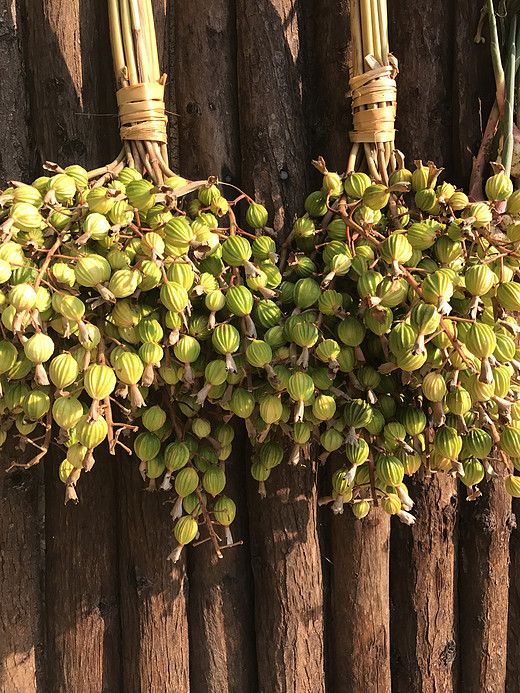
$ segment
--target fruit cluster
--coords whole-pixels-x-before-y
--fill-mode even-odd
[[[516,280],[520,263],[520,193],[499,168],[486,184],[487,202],[472,203],[449,183],[438,184],[439,169],[417,162],[416,170],[396,169],[385,186],[359,172],[340,177],[319,162],[324,185],[305,200],[305,214],[297,220],[286,242],[277,249],[265,208],[242,193],[228,201],[214,181],[191,183],[176,175],[157,188],[133,169],[123,167],[94,179],[78,165],[56,170],[28,185],[15,183],[1,194],[0,301],[2,338],[0,342],[1,442],[15,429],[21,445],[37,446],[36,463],[47,453],[55,424],[55,441],[67,454],[59,469],[68,499],[78,500],[74,489],[82,472],[92,468],[95,449],[107,439],[110,452],[129,442],[151,489],[176,490],[172,513],[177,544],[173,559],[198,535],[200,521],[205,523],[218,553],[222,542],[215,529],[220,527],[227,545],[234,543],[229,529],[237,508],[225,494],[225,462],[231,453],[235,430],[229,420],[243,419],[254,451],[251,473],[263,495],[270,472],[287,456],[291,465],[311,458],[311,445],[321,446],[320,461],[337,451],[342,465],[333,473],[331,497],[321,500],[339,514],[347,502],[357,517],[364,517],[375,503],[408,524],[414,521],[403,475],[444,471],[460,477],[474,499],[483,476],[495,474],[495,460],[520,468],[520,409],[516,320],[505,312],[520,310],[520,284]],[[504,483],[512,495],[520,496],[520,478],[509,473]],[[247,232],[238,225],[234,210],[243,199]]]

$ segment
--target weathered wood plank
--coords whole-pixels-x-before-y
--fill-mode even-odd
[[[19,4],[6,0],[0,0],[0,65],[2,72],[2,88],[0,92],[0,117],[3,129],[2,144],[0,152],[0,184],[2,188],[7,181],[25,179],[29,178],[32,173],[32,158],[30,146],[30,134],[28,124],[29,115],[28,110],[27,84],[25,78],[25,68],[23,52],[23,44],[25,37],[22,27]]]
[[[317,507],[316,472],[313,462],[293,469],[285,461],[274,470],[266,483],[267,499],[261,499],[257,492],[257,482],[249,479],[249,515],[252,562],[255,584],[255,602],[258,672],[261,692],[321,693],[325,690],[323,644],[323,601],[320,551],[317,534]]]
[[[174,62],[171,67],[172,78],[175,82],[175,93],[179,114],[179,155],[183,175],[191,179],[197,179],[215,175],[222,181],[237,184],[240,178],[240,136],[238,120],[238,105],[236,63],[236,36],[234,6],[229,0],[219,0],[209,5],[202,0],[191,3],[190,12],[184,12],[185,4],[180,0],[176,0],[177,15],[175,40],[176,46]],[[204,19],[199,22],[193,20],[198,16]]]
[[[235,539],[245,540],[245,545],[224,552],[224,559],[218,559],[210,542],[189,550],[188,575],[189,582],[190,674],[192,692],[229,693],[257,690],[252,573],[249,561],[247,510],[245,493],[244,442],[243,426],[239,423],[231,457],[226,462],[227,483],[225,493],[237,502],[237,518],[232,528]],[[236,69],[236,36],[234,4],[228,0],[218,0],[209,5],[203,0],[195,0],[190,7],[190,12],[184,12],[185,3],[176,2],[175,44],[177,48],[171,70],[176,87],[175,94],[179,109],[179,154],[181,175],[197,180],[216,174],[221,181],[238,185],[240,173],[240,142]],[[222,186],[223,194],[232,198],[239,196],[235,190]],[[204,19],[199,22],[193,22],[194,15]]]
[[[114,461],[100,455],[91,472],[82,475],[76,488],[81,502],[76,506],[64,504],[65,487],[58,478],[58,467],[63,457],[53,453],[45,460],[45,536],[46,540],[45,575],[47,690],[65,693],[88,690],[93,693],[121,690],[121,670],[119,592],[117,554],[117,533],[113,471]]]
[[[445,691],[458,692],[457,645],[458,640],[456,567],[457,545],[457,493],[456,482],[448,476],[441,474],[420,480],[407,479],[408,491],[415,502],[414,513],[417,518],[415,525],[410,528],[397,522],[392,526],[390,561],[391,636],[392,691],[414,693],[441,693]]]
[[[509,571],[509,537],[512,526],[511,497],[506,494],[503,477],[482,484],[483,496],[473,503],[468,503],[461,508],[459,555],[459,617],[460,691],[505,691],[506,672]],[[497,464],[496,469],[500,476],[504,477],[505,469]]]
[[[512,508],[514,515],[511,522],[510,553],[510,568],[509,577],[510,581],[509,594],[508,623],[507,648],[507,672],[506,685],[513,689],[515,683],[519,677],[518,664],[520,660],[520,623],[518,617],[520,610],[520,533],[518,527],[518,523],[520,519],[520,499],[513,499]]]
[[[292,469],[283,463],[272,474],[267,485],[268,501],[261,500],[256,491],[256,482],[249,480],[249,512],[252,564],[255,581],[255,602],[258,670],[260,691],[301,692],[324,690],[323,621],[322,580],[316,516],[316,480],[313,465]],[[302,93],[303,40],[299,28],[304,19],[301,4],[286,0],[264,0],[253,4],[238,0],[237,5],[239,110],[243,184],[247,191],[269,209],[273,226],[279,233],[288,232],[295,216],[303,214],[303,202],[310,189],[306,116]]]
[[[111,162],[119,150],[112,62],[108,30],[107,7],[105,0],[74,0],[64,3],[60,0],[23,0],[26,14],[26,28],[25,45],[27,60],[28,86],[32,114],[31,130],[37,155],[41,162],[50,159],[64,166],[75,163],[92,168]]]
[[[120,454],[118,462],[119,510],[119,531],[118,536],[120,576],[123,680],[122,690],[126,693],[162,693],[166,691],[186,693],[190,690],[189,675],[189,648],[186,597],[187,587],[184,556],[175,566],[167,559],[176,544],[173,534],[173,524],[169,513],[171,506],[165,504],[163,494],[146,492],[138,472],[136,460]]]
[[[448,180],[453,174],[452,120],[453,76],[452,43],[455,35],[454,4],[451,0],[442,0],[436,3],[425,3],[418,0],[412,0],[406,3],[394,2],[388,3],[390,48],[398,59],[400,72],[397,78],[398,95],[397,130],[396,144],[406,155],[407,167],[413,170],[414,159],[432,160],[439,166],[445,167]]]
[[[331,618],[330,627],[331,674],[333,689],[347,693],[353,693],[362,690],[366,693],[377,693],[391,690],[390,663],[389,565],[390,535],[390,518],[380,508],[372,510],[366,518],[358,521],[347,507],[345,514],[334,517],[330,523],[331,563],[331,593],[330,598]]]
[[[41,520],[43,509],[43,467],[36,467],[29,471],[13,470],[7,474],[6,470],[13,460],[20,460],[21,452],[15,451],[13,443],[9,440],[1,449],[0,490],[0,588],[3,596],[0,607],[0,690],[11,691],[15,693],[35,693],[43,691],[44,674],[43,647],[42,581]],[[23,454],[27,461],[30,456]]]
[[[43,571],[41,550],[43,499],[43,465],[26,472],[19,470],[5,473],[12,460],[30,456],[16,451],[12,442],[6,442],[0,452],[0,589],[3,597],[0,603],[0,689],[17,693],[35,693],[43,690],[44,674],[43,650],[42,577]],[[2,71],[2,88],[0,92],[0,120],[2,124],[2,146],[0,152],[0,189],[10,180],[28,179],[32,168],[23,51],[23,34],[19,9],[16,3],[0,0],[0,67]]]
[[[454,24],[457,28],[454,38],[453,71],[453,143],[454,169],[457,183],[467,188],[471,171],[473,157],[477,154],[486,124],[495,96],[495,91],[486,20],[484,27],[485,43],[476,44],[474,40],[480,15],[481,4],[469,2],[465,0],[458,0],[454,3],[455,9]]]
[[[299,31],[299,4],[289,0],[262,0],[254,4],[241,0],[236,1],[237,12],[239,105],[241,147],[244,154],[242,161],[243,184],[248,188],[248,193],[268,208],[275,230],[280,231],[285,225],[285,234],[289,231],[296,216],[303,214],[303,200],[309,192],[309,150],[302,94],[302,78],[301,67],[303,59]]]
[[[211,542],[190,549],[188,562],[189,592],[190,675],[192,693],[219,693],[223,691],[231,693],[255,693],[258,689],[255,640],[255,626],[253,592],[253,579],[250,562],[246,489],[246,472],[243,465],[244,453],[244,439],[235,441],[235,451],[226,463],[227,486],[225,492],[237,503],[237,518],[231,527],[235,541],[242,540],[244,545],[223,551],[223,559],[217,559]]]
[[[310,152],[314,158],[321,154],[325,159],[329,170],[343,173],[346,167],[350,146],[349,133],[352,128],[351,101],[349,97],[349,61],[350,25],[349,2],[344,0],[338,4],[337,0],[316,0],[312,5],[312,23],[309,31],[308,48],[308,68],[311,74],[312,80],[304,94],[306,103],[311,105]]]

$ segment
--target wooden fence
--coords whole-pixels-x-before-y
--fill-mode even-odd
[[[245,542],[218,561],[207,544],[192,550],[175,566],[165,560],[173,546],[172,525],[164,495],[144,493],[135,462],[123,456],[101,458],[79,485],[80,505],[64,507],[56,457],[28,471],[4,472],[17,450],[4,449],[0,474],[0,690],[4,693],[188,693],[322,693],[443,693],[520,692],[520,544],[511,503],[498,483],[483,484],[483,497],[470,505],[454,480],[439,476],[410,484],[419,520],[411,529],[375,512],[361,522],[317,507],[316,498],[330,488],[330,469],[277,467],[268,483],[268,500],[261,501],[247,472],[249,452],[243,439],[228,467],[230,490],[240,509],[234,535]],[[332,170],[345,167],[351,118],[347,99],[349,11],[348,0],[154,0],[162,67],[169,75],[172,152],[182,174],[194,179],[212,174],[241,185],[274,212],[277,227],[289,226],[317,182],[309,161],[322,153]],[[0,180],[33,179],[44,159],[95,167],[111,160],[119,148],[105,0],[0,0]],[[473,0],[389,0],[392,50],[400,60],[398,142],[410,162],[422,156],[446,167],[446,179],[465,185],[493,95],[488,46],[473,43],[481,3]]]

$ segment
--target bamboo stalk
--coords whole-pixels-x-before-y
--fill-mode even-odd
[[[149,47],[149,56],[151,67],[151,77],[152,81],[159,81],[161,77],[158,54],[156,33],[151,0],[144,0],[142,15],[146,24],[146,36],[148,37]]]
[[[517,53],[515,63],[515,79],[520,67],[520,22],[517,22],[516,48]],[[520,128],[520,106],[516,113],[516,126]],[[520,80],[519,82],[517,92],[517,103],[520,104]]]
[[[121,85],[120,83],[123,75],[125,64],[124,50],[123,45],[121,31],[121,26],[118,0],[109,0],[109,4],[108,8],[109,14],[110,40],[114,65],[114,69],[116,81],[116,86],[118,89]]]
[[[515,79],[516,45],[515,41],[516,39],[517,17],[515,13],[510,20],[509,42],[506,60],[506,88],[503,123],[502,128],[503,135],[502,154],[502,163],[504,167],[506,175],[510,175],[513,152],[513,146],[514,140],[513,135],[514,113]]]
[[[360,0],[351,0],[351,30],[352,52],[352,65],[354,77],[355,76],[362,74],[364,69],[363,47],[361,25],[361,17]]]
[[[149,21],[149,18],[147,12],[147,3],[142,0],[138,0],[138,5],[142,39],[144,51],[146,55],[146,59],[148,71],[148,80],[152,83],[158,81],[154,74],[154,59],[153,61],[154,48],[151,44]]]
[[[381,43],[381,50],[383,65],[389,65],[389,49],[387,11],[387,4],[386,0],[378,0],[378,8],[379,20]]]
[[[378,11],[378,7],[376,6],[377,0],[373,0],[371,3],[371,24],[372,34],[373,54],[377,61],[382,64],[381,44],[380,35],[380,31]]]
[[[366,57],[366,56],[374,53],[374,48],[372,40],[372,28],[370,0],[361,0],[361,24],[363,47],[363,56]]]
[[[505,77],[500,52],[500,46],[494,9],[493,0],[487,0],[487,4],[490,33],[490,49],[496,86],[497,100],[501,115],[503,114],[505,98]]]
[[[121,20],[121,29],[123,42],[125,53],[125,60],[128,73],[128,80],[131,86],[138,83],[136,60],[133,42],[133,34],[128,0],[120,0]]]
[[[138,81],[142,83],[145,82],[149,82],[147,66],[147,57],[141,29],[141,25],[138,6],[136,0],[128,0],[129,4],[133,40],[137,66]]]

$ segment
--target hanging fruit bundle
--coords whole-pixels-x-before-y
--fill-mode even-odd
[[[47,165],[52,174],[27,185],[16,181],[0,195],[2,245],[0,249],[0,444],[14,431],[20,446],[35,446],[39,452],[27,466],[39,462],[54,441],[64,454],[59,470],[68,499],[77,501],[76,484],[94,463],[97,449],[106,442],[113,455],[119,446],[131,454],[149,489],[173,492],[174,561],[205,525],[218,555],[234,542],[230,528],[236,514],[235,502],[226,495],[226,462],[231,454],[237,421],[244,423],[253,449],[251,473],[264,497],[270,475],[278,465],[307,463],[317,451],[323,465],[333,452],[342,462],[332,475],[331,496],[320,500],[342,514],[346,503],[360,519],[375,505],[406,523],[414,522],[405,476],[443,472],[457,476],[468,488],[468,499],[479,496],[478,483],[496,473],[498,459],[508,471],[505,483],[508,493],[520,497],[520,411],[518,327],[508,311],[520,311],[520,194],[499,164],[485,186],[487,201],[471,203],[465,193],[438,179],[442,169],[418,161],[411,173],[397,151],[386,158],[387,146],[364,149],[373,158],[342,176],[328,171],[323,158],[314,163],[324,176],[321,189],[310,194],[286,242],[279,249],[268,226],[267,209],[231,186],[219,186],[215,179],[191,182],[169,171],[165,150],[166,126],[159,73],[149,4],[122,1],[109,3],[124,148],[111,165],[89,173],[80,166]]]

